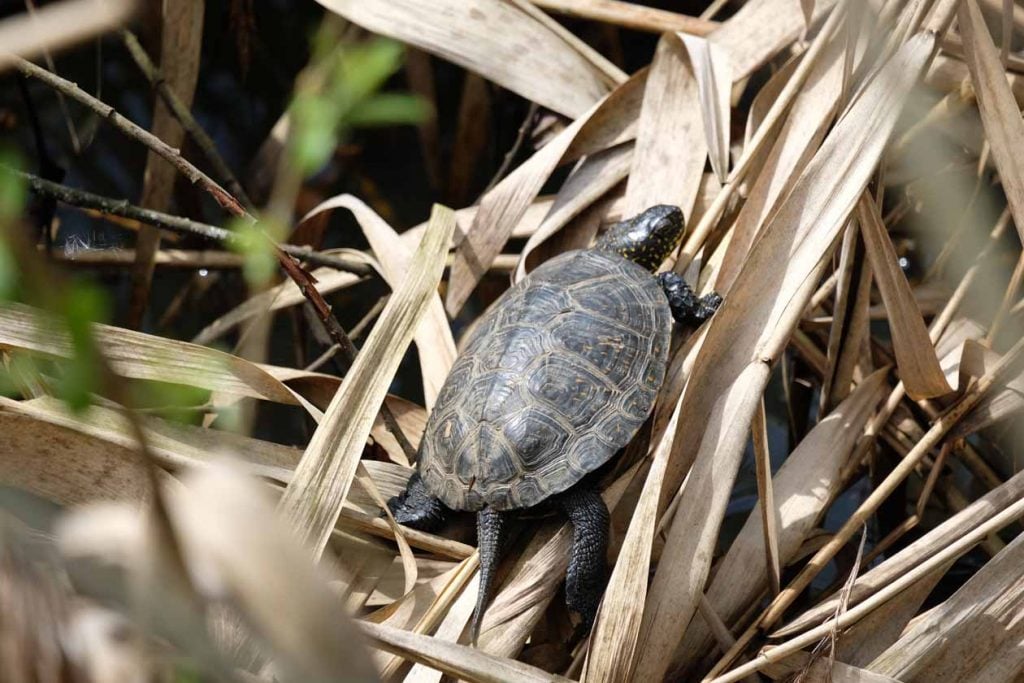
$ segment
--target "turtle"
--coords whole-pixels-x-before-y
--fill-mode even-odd
[[[566,582],[566,605],[579,615],[582,630],[592,626],[604,587],[610,513],[588,474],[595,472],[627,445],[650,415],[666,371],[673,319],[688,326],[698,325],[711,316],[722,299],[714,292],[699,299],[681,276],[673,272],[653,273],[677,246],[685,228],[680,208],[658,204],[630,219],[611,225],[591,248],[566,252],[545,262],[498,298],[477,321],[448,375],[428,419],[417,456],[416,467],[404,492],[388,501],[396,522],[428,532],[440,528],[452,511],[476,511],[481,583],[471,627],[471,642],[476,643],[481,619],[489,599],[509,515],[546,508],[563,511],[573,526],[573,536]]]

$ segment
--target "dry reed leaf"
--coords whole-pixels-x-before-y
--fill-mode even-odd
[[[959,5],[957,16],[964,41],[965,54],[986,135],[1018,233],[1024,242],[1024,163],[1018,151],[1024,148],[1024,127],[1019,108],[1009,87],[998,53],[975,0],[963,0]]]
[[[803,11],[799,3],[792,0],[749,0],[731,17],[709,36],[710,40],[723,48],[728,54],[733,71],[732,76],[738,81],[747,77],[803,33],[805,26]],[[838,0],[819,0],[815,6],[814,20],[822,16],[836,4]]]
[[[290,280],[256,294],[207,325],[191,341],[196,344],[207,345],[217,340],[242,323],[262,314],[305,303],[307,300],[294,282]],[[323,267],[311,271],[310,275],[314,278],[316,290],[324,296],[359,283],[363,278],[354,274]],[[376,262],[370,262],[362,253],[345,250],[347,256],[357,259],[367,261],[367,265],[377,266]]]
[[[1020,569],[1024,556],[1024,536],[1019,536],[973,576],[950,598],[915,621],[903,636],[869,665],[871,670],[905,681],[953,682],[1015,680],[1024,668],[1024,652],[1019,644],[1024,634],[1024,581]]]
[[[0,22],[0,43],[4,48],[4,54],[0,54],[0,72],[14,61],[7,55],[13,54],[30,59],[40,54],[56,51],[105,32],[126,23],[131,17],[139,3],[132,0],[66,0],[56,3],[50,3],[33,11],[9,17]]]
[[[474,611],[477,593],[479,589],[479,572],[477,572],[458,598],[445,615],[443,621],[433,636],[438,639],[454,643],[458,642],[468,623]],[[404,683],[438,683],[444,674],[439,670],[417,663],[404,678]]]
[[[664,34],[659,41],[646,83],[637,128],[637,136],[632,168],[627,183],[624,210],[626,216],[631,217],[656,204],[667,204],[679,206],[687,220],[691,219],[708,152],[703,127],[697,81],[682,42],[676,34]]]
[[[839,264],[833,275],[835,279],[835,290],[826,351],[827,364],[822,375],[822,386],[820,400],[820,410],[824,412],[841,401],[849,394],[856,371],[864,369],[869,357],[865,355],[865,345],[869,343],[869,306],[873,275],[871,265],[865,255],[865,248],[855,222],[851,220],[844,233],[840,249]]]
[[[351,680],[377,680],[365,643],[328,584],[325,569],[314,565],[309,550],[298,543],[287,524],[274,511],[272,498],[263,494],[256,484],[230,468],[221,465],[194,471],[183,479],[183,487],[171,495],[171,515],[187,556],[215,574],[232,603],[275,652],[274,667],[282,680],[335,680],[340,670]]]
[[[874,199],[865,192],[858,204],[857,215],[871,268],[889,316],[890,331],[900,377],[910,397],[917,400],[945,395],[953,391],[944,376],[927,329],[906,277],[899,265],[898,258]]]
[[[898,640],[909,622],[918,614],[922,605],[952,565],[952,561],[940,567],[876,609],[851,628],[841,633],[838,639],[836,657],[840,661],[857,667],[867,667],[879,655]]]
[[[682,31],[696,35],[705,35],[719,26],[716,22],[620,0],[530,0],[533,4],[562,14],[604,22],[636,30],[657,33],[668,31]]]
[[[106,325],[93,325],[97,342],[116,373],[127,378],[160,381],[191,386],[241,397],[255,398],[288,404],[299,404],[302,400],[275,376],[278,369],[273,366],[258,365],[229,354],[192,344]],[[55,319],[39,309],[20,304],[7,303],[0,307],[0,348],[25,351],[50,357],[70,358],[73,352],[70,338]],[[293,376],[296,371],[281,368]]]
[[[412,633],[384,625],[361,622],[365,634],[371,638],[377,647],[412,661],[420,663],[462,680],[484,683],[517,683],[567,681],[563,678],[514,660],[489,655],[477,649],[418,634]]]
[[[600,681],[631,680],[637,656],[642,657],[637,648],[641,633],[644,604],[643,596],[647,595],[649,566],[653,547],[654,530],[657,519],[660,488],[679,418],[683,399],[680,395],[661,439],[657,443],[652,458],[652,464],[607,586],[591,636],[590,645],[581,681]]]
[[[819,519],[838,492],[841,484],[840,473],[844,468],[855,444],[882,397],[887,371],[879,370],[867,378],[805,437],[788,457],[773,479],[779,526],[779,560],[784,567],[794,560],[802,545],[813,533]],[[727,552],[717,566],[714,576],[705,592],[708,603],[726,624],[732,624],[754,600],[766,590],[767,583],[763,575],[755,575],[751,568],[763,563],[765,550],[759,502],[757,503]],[[675,668],[690,668],[706,655],[713,642],[712,634],[704,619],[694,618],[673,658]]]
[[[324,7],[373,32],[389,36],[451,61],[541,105],[572,118],[580,116],[610,91],[608,76],[550,27],[511,3],[493,0],[318,0]]]
[[[814,661],[804,676],[800,678],[801,683],[903,683],[896,679],[854,666],[842,661],[830,662],[826,659],[819,658]]]
[[[128,500],[136,503],[149,498],[149,483],[143,463],[134,447],[113,447],[104,439],[85,435],[71,428],[40,421],[31,416],[7,410],[8,405],[15,402],[3,398],[0,407],[0,429],[4,435],[3,456],[0,460],[0,481],[3,485],[27,491],[58,504],[71,505],[100,500]]]
[[[549,213],[538,228],[530,237],[520,253],[513,279],[518,283],[526,274],[528,265],[532,267],[539,265],[529,260],[534,251],[552,237],[576,216],[621,182],[629,173],[633,156],[633,146],[627,143],[594,153],[583,159],[561,188]],[[549,257],[557,254],[545,253]]]
[[[380,607],[391,603],[401,598],[404,594],[404,573],[400,562],[395,558],[393,548],[387,547],[388,567],[382,572],[373,589],[373,593],[367,596],[365,606],[369,608]],[[424,557],[417,557],[418,579],[421,584],[432,580],[454,569],[458,563],[450,560],[437,560]]]
[[[788,116],[777,134],[777,140],[770,148],[758,174],[753,181],[749,196],[738,214],[732,230],[732,237],[715,283],[716,290],[725,295],[731,288],[750,250],[774,207],[792,188],[794,183],[821,143],[834,114],[842,82],[842,51],[838,41],[833,41],[812,68],[800,92],[795,98]]]
[[[663,489],[673,493],[681,483],[688,463],[693,463],[649,594],[638,650],[637,677],[660,679],[693,614],[704,583],[753,412],[768,379],[770,369],[803,312],[822,272],[822,258],[828,254],[875,168],[903,104],[930,54],[935,38],[925,33],[915,37],[883,66],[843,118],[838,122],[755,244],[730,293],[710,323],[683,399],[679,430],[686,438],[676,438]]]
[[[140,416],[149,448],[161,466],[173,470],[200,465],[217,456],[233,457],[251,473],[283,483],[288,481],[301,453],[297,449],[229,432],[173,423],[153,417]],[[0,414],[32,420],[34,424],[26,424],[26,432],[39,431],[41,436],[48,432],[65,433],[70,430],[90,439],[97,439],[106,443],[112,459],[117,451],[132,451],[137,449],[137,442],[130,424],[120,411],[97,405],[74,414],[59,400],[48,396],[26,401],[15,401],[0,397]],[[90,458],[75,455],[76,448],[69,443],[65,457],[75,458],[83,467],[88,466]],[[134,498],[141,493],[130,487],[124,487],[123,495]],[[74,469],[71,465],[59,461],[51,467]],[[80,493],[88,494],[93,486],[83,486]],[[74,437],[66,434],[62,439],[74,441]],[[104,481],[97,481],[95,485],[106,488]],[[111,473],[117,469],[111,464]]]
[[[453,316],[459,311],[488,267],[500,251],[549,176],[562,160],[568,161],[629,140],[647,73],[640,72],[621,85],[599,103],[577,119],[515,170],[483,197],[470,227],[458,247],[451,268],[446,304],[447,312]]]
[[[386,399],[387,404],[396,418],[405,435],[414,448],[418,448],[427,421],[428,413],[423,407],[394,395],[389,395]],[[400,458],[405,459],[404,452],[393,435],[386,428],[382,418],[378,415],[375,419],[371,435],[374,441],[383,447],[393,459]],[[404,464],[401,459],[395,461]]]
[[[383,512],[386,520],[393,534],[395,542],[398,547],[399,555],[403,568],[405,580],[403,594],[409,594],[416,585],[418,578],[418,569],[416,561],[408,542],[404,536],[403,529],[396,521],[387,504],[387,497],[383,496],[375,484],[373,478],[367,470],[365,463],[360,462],[357,467],[356,478],[356,483],[367,493],[374,504],[374,511],[378,513]]]
[[[698,89],[704,132],[712,168],[720,183],[725,183],[729,173],[730,127],[731,114],[730,97],[732,78],[728,55],[720,46],[706,39],[677,32],[678,37],[684,44]]]
[[[319,204],[302,218],[299,225],[315,216],[337,208],[345,208],[353,214],[360,226],[380,264],[385,279],[394,290],[411,267],[412,250],[406,247],[395,231],[375,212],[361,200],[351,195],[345,194],[328,199]],[[417,328],[414,337],[420,359],[425,403],[429,413],[456,357],[455,342],[439,295],[433,295],[430,300],[424,318]]]
[[[281,501],[281,507],[298,532],[310,539],[318,558],[334,526],[346,497],[373,421],[419,321],[436,289],[443,270],[444,258],[455,223],[454,213],[446,208],[435,205],[430,225],[410,265],[410,269],[401,286],[395,290],[381,316],[318,426]]]
[[[768,442],[767,420],[763,397],[760,406],[755,413],[751,430],[756,464],[756,475],[758,494],[758,504],[761,510],[762,540],[768,584],[773,595],[777,595],[781,589],[781,575],[779,541],[779,529],[781,522],[774,496],[771,468],[771,460]]]
[[[1019,473],[998,487],[992,490],[909,545],[859,577],[852,587],[849,600],[851,606],[866,599],[921,562],[937,553],[952,541],[963,536],[1001,512],[1024,495],[1024,473]],[[772,633],[771,637],[789,637],[815,626],[835,612],[835,599],[829,599],[803,613],[781,628]]]

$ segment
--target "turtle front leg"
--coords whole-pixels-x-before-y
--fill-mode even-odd
[[[399,495],[389,499],[388,506],[397,522],[415,529],[423,531],[432,531],[441,527],[445,520],[448,510],[440,501],[429,493],[417,471],[410,478],[405,491]]]
[[[484,611],[490,599],[495,575],[504,539],[505,517],[501,512],[485,507],[477,515],[478,547],[480,570],[480,578],[478,595],[471,625],[471,641],[474,646],[477,644]]]
[[[722,297],[715,292],[702,297],[698,298],[682,276],[674,272],[668,271],[658,276],[660,282],[668,299],[673,316],[679,324],[699,325],[712,316],[722,301]]]
[[[598,492],[593,489],[575,486],[560,496],[557,502],[569,519],[573,527],[573,536],[566,582],[566,601],[569,608],[581,616],[581,627],[585,632],[592,626],[605,586],[610,517],[607,507]]]

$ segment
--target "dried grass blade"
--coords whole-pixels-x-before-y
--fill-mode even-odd
[[[915,621],[904,635],[869,665],[870,670],[904,680],[923,680],[940,682],[1009,680],[1017,678],[1024,667],[1024,655],[1019,644],[1024,634],[1024,621],[1021,617],[1024,604],[1024,580],[1019,569],[1024,561],[1024,536],[1019,536],[973,576],[950,598]]]
[[[643,611],[643,596],[647,594],[648,572],[653,544],[654,530],[657,518],[661,479],[678,422],[682,397],[676,405],[662,439],[655,449],[652,465],[607,586],[591,636],[589,650],[581,678],[582,682],[631,680]]]
[[[900,268],[897,255],[884,225],[877,205],[871,196],[865,192],[858,204],[857,213],[869,260],[887,311],[895,354],[900,376],[910,397],[917,400],[945,395],[953,391],[945,379],[926,326],[906,276]]]
[[[289,280],[251,297],[204,327],[191,341],[196,344],[207,345],[220,338],[249,319],[267,312],[280,310],[303,303],[306,299],[293,281]],[[310,273],[316,281],[315,287],[323,296],[358,283],[363,279],[355,274],[324,268],[317,268]],[[358,252],[353,252],[347,255],[366,260],[364,255]]]
[[[628,218],[656,204],[670,204],[679,206],[688,220],[692,215],[707,156],[707,144],[702,129],[700,102],[697,82],[682,42],[676,34],[665,34],[659,41],[644,91],[632,168],[627,185],[624,212]]]
[[[511,3],[495,0],[317,0],[320,4],[371,31],[389,36],[449,60],[541,105],[572,118],[580,116],[610,91],[606,76],[589,60],[549,28]]]
[[[719,182],[725,184],[729,173],[730,129],[731,108],[730,103],[732,76],[727,52],[709,40],[677,32],[678,37],[685,45],[697,83],[705,136],[711,165]]]
[[[781,589],[781,578],[779,540],[780,521],[774,498],[771,470],[771,460],[768,444],[767,421],[763,397],[755,414],[751,430],[754,450],[758,496],[758,504],[761,510],[762,536],[767,579],[772,595],[777,595]]]
[[[481,683],[549,683],[553,681],[568,681],[563,678],[517,661],[486,654],[476,649],[434,638],[405,631],[384,625],[361,622],[362,630],[382,649],[407,659],[436,669],[456,678]]]
[[[802,4],[789,0],[749,0],[731,17],[710,35],[710,39],[728,52],[733,69],[733,78],[738,81],[748,76],[803,33],[806,25]],[[835,5],[838,0],[819,0],[815,4],[814,21]]]
[[[559,13],[608,23],[631,29],[659,34],[668,31],[681,31],[697,35],[705,35],[718,27],[717,22],[706,20],[638,4],[616,0],[530,0],[533,4]]]
[[[303,217],[300,224],[319,214],[337,208],[345,208],[354,215],[379,262],[386,281],[393,288],[397,287],[410,268],[413,254],[390,225],[361,200],[351,195],[345,194],[325,200]],[[439,295],[433,295],[428,303],[427,312],[416,330],[415,337],[423,378],[425,406],[430,411],[456,357],[455,342]]]
[[[719,529],[756,403],[748,397],[762,394],[771,364],[788,340],[814,289],[824,261],[875,168],[905,100],[932,50],[934,37],[919,34],[882,67],[867,89],[831,132],[757,242],[730,293],[711,322],[685,393],[678,429],[688,437],[676,439],[664,489],[673,493],[681,484],[688,464],[694,462],[647,600],[636,674],[641,679],[660,679],[693,614],[708,571]]]
[[[281,501],[281,506],[296,528],[310,539],[318,555],[322,552],[346,497],[374,419],[415,329],[436,289],[444,267],[444,256],[455,225],[454,212],[441,206],[435,206],[430,225],[410,265],[410,270],[403,283],[394,293],[320,423]]]
[[[620,86],[600,103],[578,118],[502,181],[482,199],[471,226],[458,246],[451,268],[448,291],[445,304],[449,314],[454,316],[461,308],[486,270],[494,260],[552,172],[561,161],[576,158],[624,141],[632,136],[629,132],[635,119],[646,74],[642,71]]]
[[[299,402],[291,390],[275,377],[271,367],[258,365],[232,355],[201,346],[105,325],[93,325],[94,334],[116,373],[124,377],[182,384],[238,396],[256,398],[294,405]],[[0,306],[0,348],[20,350],[52,357],[69,358],[72,353],[71,341],[66,331],[60,328],[56,320],[41,310],[21,304],[8,303]]]
[[[882,396],[886,372],[882,370],[875,373],[860,384],[854,392],[807,435],[775,475],[774,488],[778,502],[780,563],[784,565],[790,562],[813,531],[816,522],[836,493],[841,482],[839,475],[864,427]],[[750,580],[750,567],[764,556],[763,536],[758,510],[754,509],[720,564],[706,593],[709,604],[726,622],[732,622],[764,589],[766,582]],[[694,621],[675,660],[679,665],[689,665],[705,654],[710,643],[710,634],[704,624]],[[810,490],[806,482],[815,482]]]
[[[58,50],[118,26],[129,20],[139,3],[134,0],[66,0],[59,3],[50,3],[34,11],[9,17],[0,23],[0,45],[4,45],[4,54],[0,56],[0,72],[13,63],[7,53],[29,58],[45,52]]]
[[[1019,473],[998,487],[994,489],[905,548],[859,577],[852,588],[849,601],[851,605],[863,601],[921,562],[947,546],[951,540],[962,536],[1007,508],[1010,504],[1024,496],[1024,473]],[[772,638],[789,637],[816,625],[833,613],[836,605],[836,599],[832,598],[804,612],[785,626],[770,634]]]
[[[796,96],[788,116],[778,132],[776,141],[767,151],[761,170],[752,184],[748,197],[736,219],[733,229],[733,234],[716,281],[716,290],[723,294],[728,292],[746,259],[748,253],[780,198],[786,196],[824,138],[836,108],[837,98],[841,89],[841,51],[837,41],[832,42],[812,67],[800,92]]]
[[[582,161],[560,190],[550,211],[538,229],[530,237],[520,253],[514,277],[517,282],[525,277],[528,265],[534,265],[528,260],[534,251],[562,229],[567,223],[623,180],[629,173],[633,156],[633,146],[627,143],[590,155]]]
[[[957,15],[963,37],[965,54],[986,135],[1019,234],[1024,242],[1024,157],[1019,153],[1024,147],[1024,123],[1003,69],[994,43],[975,0],[964,0],[960,3]]]

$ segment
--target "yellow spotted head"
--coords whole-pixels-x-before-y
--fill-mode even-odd
[[[685,224],[682,212],[678,207],[669,205],[656,205],[632,218],[612,225],[595,243],[594,248],[618,254],[654,272],[664,260],[678,245],[684,232]]]

